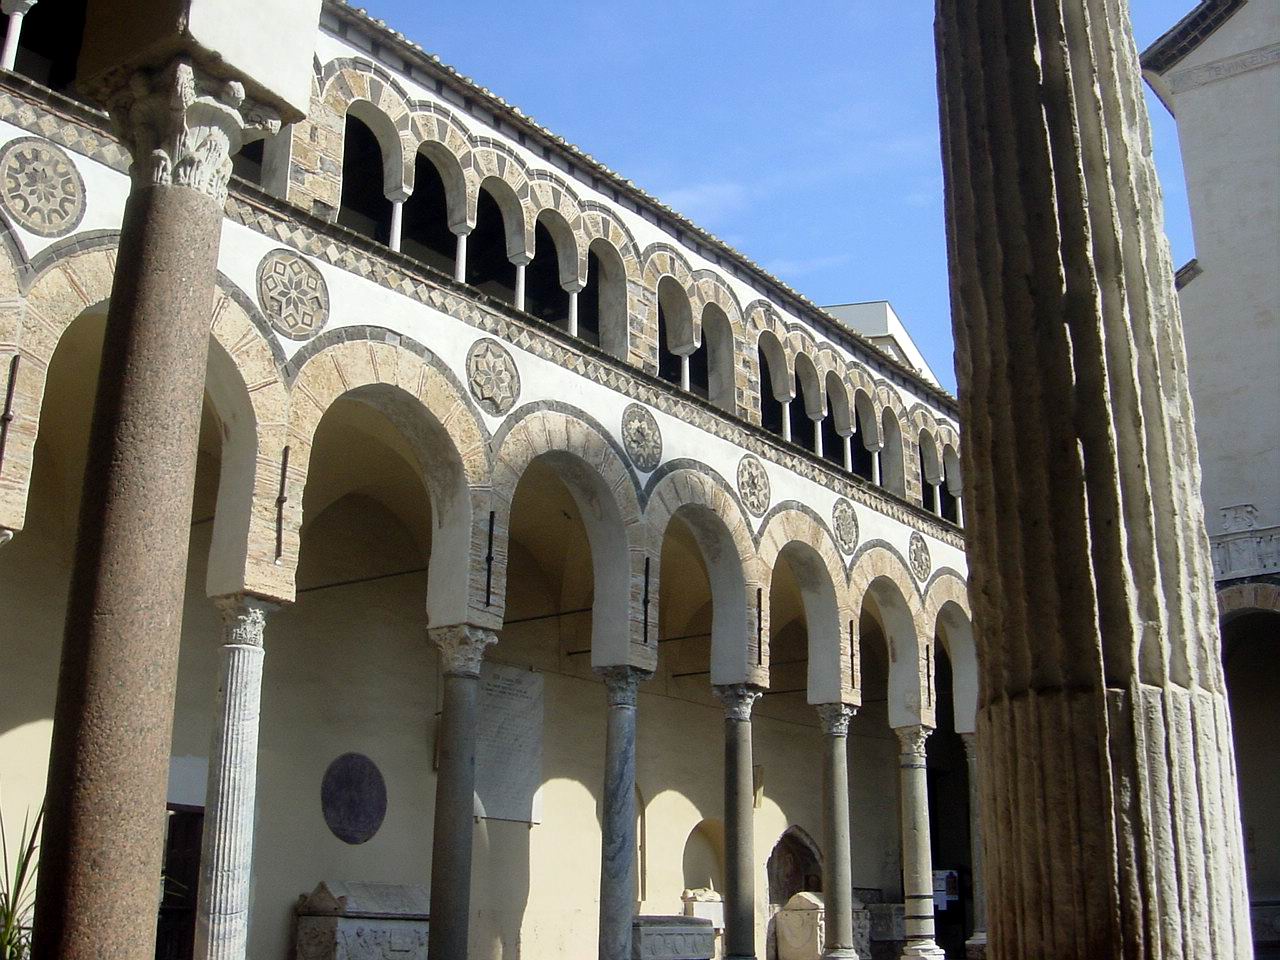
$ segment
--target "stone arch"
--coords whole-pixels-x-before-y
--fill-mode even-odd
[[[1234,584],[1223,587],[1217,591],[1218,614],[1220,621],[1226,621],[1244,613],[1255,611],[1280,612],[1280,584],[1261,582]]]
[[[257,454],[262,437],[283,435],[287,398],[273,351],[250,299],[221,275],[215,289],[210,328],[211,347],[205,387],[224,425],[222,468],[209,562],[208,588],[211,595],[248,591],[274,598],[270,559],[265,556],[264,543],[273,539],[273,528],[252,506],[260,489],[271,484],[270,472]],[[56,254],[30,277],[15,341],[20,364],[15,382],[13,412],[0,479],[0,525],[19,530],[23,525],[49,364],[65,330],[86,310],[110,299],[116,256],[116,235],[101,236],[99,246]]]
[[[843,437],[849,437],[854,431],[854,415],[849,392],[845,380],[841,378],[835,370],[829,369],[824,377],[828,408],[833,419],[836,432]]]
[[[375,135],[382,149],[384,166],[384,191],[390,200],[404,199],[412,189],[414,160],[417,145],[411,132],[412,112],[405,90],[384,71],[369,62],[354,58],[341,58],[325,64],[320,80],[320,101],[337,123],[336,133],[340,136],[348,113],[365,123]],[[340,170],[343,150],[338,150]]]
[[[378,408],[400,431],[417,456],[420,474],[431,500],[434,531],[429,567],[428,614],[432,626],[471,623],[482,626],[500,626],[485,595],[484,561],[488,545],[488,509],[491,468],[488,434],[480,417],[448,369],[430,351],[404,338],[397,345],[379,337],[380,328],[347,328],[311,342],[290,365],[295,372],[291,386],[287,438],[289,454],[284,487],[280,564],[282,584],[292,599],[301,534],[303,500],[315,434],[325,413],[339,398],[351,396]],[[272,458],[279,476],[284,450],[270,450],[259,453]],[[275,511],[275,495],[258,509]],[[365,334],[363,339],[339,339],[354,334]]]
[[[642,285],[646,293],[647,308],[637,320],[637,327],[632,334],[642,343],[651,345],[654,370],[657,364],[659,337],[659,290],[664,278],[668,278],[680,287],[689,305],[688,329],[678,331],[678,338],[669,344],[673,352],[680,353],[682,348],[691,351],[701,338],[701,316],[693,310],[696,294],[692,270],[683,254],[673,246],[663,243],[653,243],[641,254],[642,272]]]
[[[927,591],[924,608],[926,629],[921,635],[936,637],[944,646],[952,666],[953,705],[955,729],[957,733],[970,733],[976,731],[976,715],[978,699],[978,673],[972,625],[972,617],[967,585],[954,573],[944,573],[935,578]]]
[[[474,208],[471,199],[478,189],[471,157],[470,136],[465,126],[449,111],[442,106],[426,101],[414,101],[412,105],[411,134],[414,145],[414,156],[422,152],[433,162],[445,186],[450,230],[456,234],[466,232],[474,225],[468,219],[468,211]],[[410,189],[414,186],[411,170]]]
[[[529,174],[530,190],[530,210],[535,224],[540,221],[547,225],[557,245],[562,285],[568,289],[579,288],[587,282],[587,243],[583,229],[581,201],[570,186],[560,178],[546,171],[535,171]]]
[[[474,137],[470,158],[471,168],[467,173],[469,185],[475,188],[469,191],[467,201],[467,223],[475,227],[480,187],[488,189],[502,209],[507,236],[508,254],[514,260],[524,257],[532,259],[534,224],[527,167],[522,159],[503,142],[487,137]]]
[[[821,892],[823,880],[822,872],[823,856],[820,846],[809,833],[796,824],[791,824],[781,833],[771,849],[766,868],[768,887],[768,903],[784,907],[792,895],[802,892]]]
[[[746,415],[750,422],[758,425],[761,421],[761,399],[766,386],[763,382],[763,374],[758,363],[762,337],[767,331],[776,342],[781,364],[786,367],[785,351],[780,348],[787,333],[775,306],[762,299],[751,301],[744,309],[743,322],[745,334],[744,347],[745,354],[744,358],[745,378],[742,400]]]
[[[815,704],[841,702],[856,705],[860,702],[858,652],[851,647],[848,626],[852,615],[843,563],[830,531],[811,511],[794,503],[781,504],[766,517],[759,536],[759,558],[767,579],[763,585],[763,597],[768,598],[774,570],[785,550],[795,568],[805,610],[808,635],[808,703]],[[762,605],[763,636],[768,639],[767,605]]]
[[[764,654],[755,647],[756,600],[762,581],[748,521],[723,479],[699,465],[667,472],[651,490],[645,512],[649,535],[649,555],[651,559],[651,583],[660,584],[662,546],[670,521],[678,515],[684,520],[700,549],[711,585],[713,612],[711,647],[711,684],[748,683],[767,687],[767,672],[760,666]]]
[[[797,395],[803,395],[806,415],[813,420],[820,420],[826,413],[826,388],[825,379],[821,374],[812,354],[807,351],[795,353],[794,365],[797,384]]]
[[[770,377],[770,383],[765,385],[763,371],[756,373],[762,395],[766,386],[771,389],[775,398],[785,402],[791,400],[795,394],[795,371],[794,360],[774,331],[766,330],[761,332],[756,342],[757,353],[763,353],[768,361]],[[757,366],[759,359],[753,358]]]
[[[861,551],[850,571],[849,592],[859,616],[869,595],[874,599],[889,645],[889,722],[892,727],[923,723],[933,727],[935,723],[935,701],[932,679],[931,638],[919,591],[910,572],[899,555],[884,546],[871,543]]]
[[[495,517],[493,596],[499,622],[505,605],[507,556],[512,506],[520,479],[534,459],[543,460],[556,471],[578,504],[591,548],[595,596],[592,620],[591,662],[596,667],[630,664],[652,670],[656,664],[656,615],[647,615],[643,607],[646,536],[635,477],[605,433],[586,413],[569,409],[529,408],[515,411],[495,441],[492,505]]]
[[[877,392],[880,431],[881,485],[892,492],[909,499],[913,490],[919,485],[917,460],[918,454],[909,455],[909,451],[915,451],[915,445],[908,442],[900,409],[902,405],[894,392],[882,384]],[[921,499],[917,490],[916,500]]]

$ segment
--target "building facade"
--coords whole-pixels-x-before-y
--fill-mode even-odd
[[[1274,653],[1280,636],[1280,341],[1280,7],[1255,0],[1201,2],[1142,55],[1145,77],[1177,121],[1197,256],[1177,272],[1203,481],[1202,490],[1222,622],[1224,659],[1231,696],[1253,922],[1259,955],[1280,955],[1280,823],[1271,800],[1280,784],[1280,766],[1261,731],[1273,728],[1278,717],[1269,691],[1280,681],[1280,662]]]
[[[293,956],[297,900],[323,883],[369,882],[429,888],[433,934],[446,897],[475,957],[592,957],[618,916],[709,913],[728,952],[771,955],[775,912],[799,891],[819,889],[871,956],[958,954],[982,937],[982,894],[974,880],[971,775],[978,679],[966,587],[957,404],[940,388],[639,189],[361,11],[331,1],[321,8],[308,117],[242,149],[226,196],[196,483],[167,801],[169,829],[159,939],[175,958],[220,930],[256,959]],[[11,826],[44,798],[55,690],[96,375],[129,181],[129,156],[101,112],[74,96],[76,15],[47,1],[6,7],[12,55],[0,89],[0,372],[6,388],[0,463],[0,594],[7,666],[0,716],[3,815]],[[460,754],[449,724],[461,689],[478,698],[475,805],[460,820],[441,797]],[[951,892],[935,895],[933,869],[955,870]]]

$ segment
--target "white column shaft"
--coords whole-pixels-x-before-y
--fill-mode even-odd
[[[526,263],[517,263],[516,268],[515,291],[515,308],[524,311],[526,300]]]
[[[579,293],[572,290],[569,294],[568,323],[568,333],[573,336],[578,336],[578,307]]]
[[[786,441],[791,441],[792,437],[790,418],[790,400],[781,401],[782,417],[782,438]]]
[[[902,954],[903,960],[922,957],[931,960],[942,960],[944,954],[934,940],[935,931],[930,831],[929,826],[925,742],[932,729],[921,724],[894,729],[900,740],[902,857],[906,939]]]
[[[265,612],[262,606],[239,597],[220,600],[224,621],[221,673],[215,708],[202,844],[200,889],[198,894],[195,956],[201,960],[244,960],[247,947],[261,691],[264,654],[262,640]]]
[[[395,199],[392,203],[392,211],[388,244],[391,250],[399,252],[401,250],[403,211],[404,201]]]
[[[454,277],[456,281],[461,283],[466,282],[467,254],[467,234],[461,233],[457,235],[455,261],[455,272]]]
[[[0,53],[0,67],[8,71],[14,71],[24,15],[21,11],[10,14],[4,39],[3,49]]]
[[[844,469],[851,472],[853,469],[852,436],[842,436]]]

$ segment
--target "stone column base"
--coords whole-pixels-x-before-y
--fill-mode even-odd
[[[824,950],[821,956],[821,960],[867,960],[867,958],[860,958],[860,956],[854,948],[836,948],[829,951]]]
[[[900,960],[946,960],[945,953],[933,940],[920,943],[907,945],[900,956]]]
[[[987,941],[985,933],[980,936],[976,936],[969,939],[965,945],[966,955],[966,960],[985,960],[987,953]]]

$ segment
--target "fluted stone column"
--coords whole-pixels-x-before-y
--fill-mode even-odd
[[[938,0],[936,25],[957,372],[961,405],[966,530],[979,669],[978,754],[985,831],[989,953],[995,960],[1250,956],[1251,946],[1234,760],[1182,333],[1137,54],[1124,0]]]
[[[906,937],[906,944],[901,955],[904,960],[921,957],[942,960],[944,953],[935,942],[935,926],[925,744],[933,728],[921,724],[895,728],[900,744],[900,783],[902,852]]]
[[[443,700],[438,740],[439,750],[432,848],[429,960],[459,960],[467,957],[469,929],[474,813],[476,733],[480,668],[485,648],[498,641],[494,631],[469,625],[456,625],[430,629],[429,634],[439,651],[443,673]]]
[[[978,781],[976,734],[972,733],[961,734],[965,749],[968,769],[972,886],[973,933],[966,942],[966,960],[983,960],[986,956],[987,941],[986,922],[986,901],[982,846],[982,819],[980,815],[980,793]]]
[[[724,803],[725,845],[724,907],[725,911],[724,951],[726,960],[744,960],[755,957],[755,912],[753,822],[754,798],[751,712],[755,701],[763,693],[760,689],[746,684],[716,685],[713,690],[725,707]]]
[[[0,4],[0,8],[9,18],[3,43],[3,48],[0,52],[0,67],[13,72],[16,62],[16,57],[25,15],[35,6],[36,0],[3,0]]]
[[[598,669],[606,685],[608,708],[606,734],[606,752],[602,833],[602,854],[600,889],[599,960],[631,956],[632,925],[635,913],[636,895],[635,884],[636,854],[635,763],[637,685],[652,676],[652,672],[629,666],[616,666]]]
[[[847,758],[847,734],[854,707],[839,703],[817,706],[824,736],[823,782],[822,786],[825,858],[824,865],[825,941],[822,957],[826,960],[857,960],[858,956],[854,947],[849,790]]]
[[[194,478],[218,250],[231,155],[241,146],[249,110],[241,85],[215,78],[181,57],[161,69],[122,74],[100,86],[116,129],[133,157],[131,190],[124,211],[93,416],[54,716],[34,928],[36,960],[140,960],[153,956],[164,831],[162,812],[166,791]]]
[[[270,607],[247,596],[230,596],[216,600],[224,623],[221,673],[216,697],[204,820],[194,956],[200,960],[246,960],[256,791],[257,756],[264,652],[263,636],[266,614]]]

